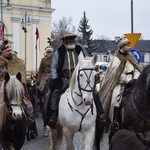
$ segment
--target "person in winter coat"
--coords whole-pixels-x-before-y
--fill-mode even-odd
[[[126,85],[132,86],[135,84],[136,80],[139,76],[141,72],[140,66],[139,65],[132,54],[130,52],[131,49],[130,42],[126,37],[119,37],[121,38],[117,39],[117,43],[119,48],[109,62],[108,67],[105,74],[105,78],[102,84],[99,94],[101,98],[102,104],[103,102],[104,112],[103,116],[107,121],[108,117],[113,123],[112,124],[117,130],[119,127],[119,122],[121,122],[119,112],[119,108],[124,90]]]
[[[55,52],[52,59],[51,67],[50,68],[51,72],[50,79],[51,77],[50,84],[50,88],[52,92],[50,102],[49,114],[50,116],[48,120],[48,124],[51,128],[55,129],[56,127],[57,118],[58,114],[58,106],[59,98],[60,94],[64,92],[66,88],[68,88],[69,81],[74,70],[78,62],[78,54],[79,56],[80,52],[83,52],[84,55],[86,55],[85,49],[79,44],[75,41],[76,37],[76,35],[74,34],[66,34],[60,39],[62,40],[62,44],[60,46]],[[99,108],[99,114],[101,114],[103,113],[103,109],[98,97],[94,96],[94,97],[97,108]],[[96,92],[94,92],[95,94],[93,95],[96,95]],[[96,103],[97,102],[99,102],[99,104]],[[98,100],[95,99],[97,98]]]
[[[43,109],[44,100],[42,100],[43,94],[44,96],[44,92],[46,89],[47,86],[48,88],[48,84],[50,77],[50,67],[52,59],[52,56],[54,51],[51,45],[50,45],[45,48],[45,52],[44,56],[41,60],[39,68],[37,75],[36,83],[38,87],[37,88],[37,98],[39,99],[39,103],[41,108],[39,109]],[[45,123],[44,124],[44,136],[48,136],[48,133],[49,131]]]
[[[28,125],[27,140],[31,140],[37,137],[37,130],[34,116],[34,112],[32,104],[30,98],[29,93],[26,86],[26,70],[24,62],[22,59],[15,57],[13,57],[13,52],[10,44],[8,40],[4,40],[1,45],[0,48],[1,52],[0,61],[0,77],[2,82],[4,81],[4,77],[6,72],[7,72],[11,75],[15,75],[19,72],[20,72],[22,76],[21,83],[23,84],[25,91],[25,95],[23,99],[23,103],[25,108],[24,110],[27,116]]]

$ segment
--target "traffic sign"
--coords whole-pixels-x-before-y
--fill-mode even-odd
[[[131,34],[124,34],[126,38],[130,41],[132,49],[133,48],[134,48],[139,39],[141,35],[141,33],[135,33]]]
[[[130,51],[134,56],[137,62],[140,63],[142,61],[142,57],[141,53],[137,50],[135,49],[131,49]]]

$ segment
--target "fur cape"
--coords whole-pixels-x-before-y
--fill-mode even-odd
[[[118,58],[121,62],[115,72],[108,80],[106,79],[105,83],[104,83],[99,92],[99,95],[101,99],[104,109],[104,111],[103,118],[107,120],[108,120],[108,115],[110,107],[111,101],[112,93],[116,85],[119,81],[121,75],[125,67],[127,61],[129,61],[134,67],[136,69],[140,72],[141,72],[141,69],[137,63],[133,55],[129,53],[126,56],[126,57],[119,52],[119,50],[117,50],[114,55],[114,56],[118,57]],[[108,92],[106,93],[105,91],[107,90]],[[109,73],[109,68],[107,68],[108,70]]]
[[[0,66],[4,66],[8,69],[8,73],[11,75],[15,75],[19,72],[20,72],[22,76],[22,80],[21,81],[26,84],[26,74],[25,65],[23,61],[24,60],[22,60],[18,58],[13,58],[10,60],[5,59],[4,57],[0,56]]]

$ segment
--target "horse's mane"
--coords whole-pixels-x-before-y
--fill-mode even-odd
[[[76,74],[79,67],[79,64],[77,64],[77,65],[73,72],[72,76],[70,80],[70,87],[72,91],[75,85],[76,79]]]
[[[0,91],[0,116],[1,114],[0,121],[0,130],[4,124],[5,124],[8,113],[9,115],[8,111],[7,106],[4,100],[4,89],[5,87],[6,91],[8,99],[8,100],[12,101],[10,100],[16,100],[17,104],[20,105],[22,104],[22,99],[24,95],[24,88],[20,81],[15,77],[17,76],[10,76],[10,78],[7,83],[5,83],[5,80],[2,84]],[[4,85],[6,84],[6,86]]]
[[[139,77],[138,78],[137,82],[137,86],[142,88],[145,87],[146,89],[150,88],[150,65],[148,65],[145,67],[144,68],[141,73]]]

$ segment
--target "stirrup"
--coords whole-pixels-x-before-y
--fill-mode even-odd
[[[112,130],[119,130],[119,123],[118,122],[114,120],[109,126],[109,129]]]

